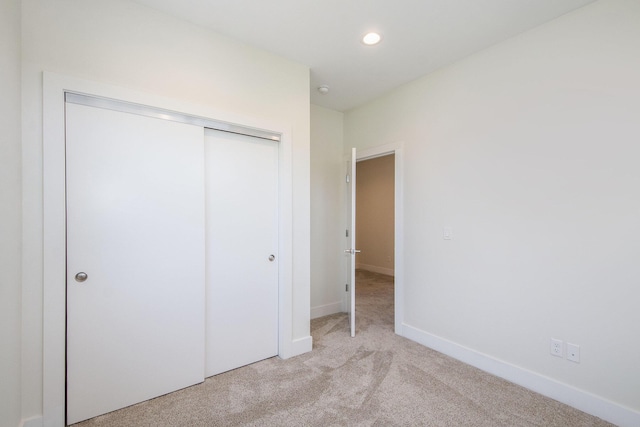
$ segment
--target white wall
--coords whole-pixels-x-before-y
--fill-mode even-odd
[[[460,347],[512,364],[523,372],[532,372],[591,394],[635,411],[636,423],[640,418],[640,311],[637,304],[640,299],[640,166],[640,3],[636,0],[602,0],[406,85],[369,104],[345,114],[345,146],[363,148],[404,141],[405,325],[426,337],[441,338]],[[581,346],[581,362],[577,364],[549,355],[549,341],[552,336]],[[453,227],[453,240],[442,240],[444,226]]]
[[[21,207],[20,84],[20,2],[16,0],[2,0],[0,4],[0,94],[0,153],[0,286],[0,424],[8,426],[18,426],[21,416],[21,379],[20,375],[21,355],[21,306]]]
[[[309,103],[309,70],[303,66],[243,45],[199,27],[128,1],[114,0],[85,1],[81,0],[24,0],[22,16],[23,60],[22,64],[24,225],[23,310],[23,414],[24,418],[42,413],[42,165],[42,71],[45,70],[164,96],[241,116],[291,125],[293,137],[293,244],[294,262],[293,339],[309,336],[309,305],[310,299],[309,276],[309,146],[310,132]]]
[[[342,210],[345,194],[345,167],[343,160],[343,114],[323,107],[311,105],[311,261],[311,318],[319,317],[341,311],[346,277],[344,249],[344,236],[346,224],[346,211]]]

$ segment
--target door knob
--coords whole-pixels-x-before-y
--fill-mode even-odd
[[[275,259],[275,255],[271,254],[273,255],[271,255],[268,257],[269,261],[273,262]]]
[[[85,272],[80,272],[75,275],[75,280],[78,282],[83,282],[87,280],[88,276]]]

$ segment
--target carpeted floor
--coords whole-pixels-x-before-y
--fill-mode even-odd
[[[273,358],[207,379],[204,383],[77,424],[77,427],[103,426],[116,427],[155,426],[479,426],[496,427],[535,426],[582,427],[611,425],[599,419],[488,374],[393,334],[393,277],[358,270],[357,279],[357,336],[349,338],[347,314],[337,314],[313,320],[311,326],[314,343],[312,352],[287,360]]]

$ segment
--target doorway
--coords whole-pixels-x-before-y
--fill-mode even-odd
[[[387,251],[387,260],[390,255],[393,262],[387,262],[387,266],[392,266],[393,276],[393,316],[394,332],[402,336],[404,320],[404,268],[403,257],[404,252],[403,217],[403,143],[393,143],[362,150],[351,149],[351,156],[347,158],[347,195],[346,199],[347,215],[347,246],[346,253],[356,253],[361,249],[356,249],[356,243],[353,239],[354,235],[350,230],[357,230],[357,224],[356,215],[351,215],[356,206],[357,194],[353,198],[353,194],[357,192],[356,186],[358,182],[357,171],[357,163],[385,156],[392,156],[393,162],[393,251]],[[355,273],[355,268],[359,260],[352,254],[347,265],[346,289],[344,303],[345,311],[350,313],[351,333],[354,337],[357,326],[355,321],[356,311],[353,301],[357,299],[354,290],[357,287],[349,285],[356,282]],[[389,267],[382,267],[388,270],[381,270],[390,274]],[[349,179],[353,174],[354,180]]]
[[[364,252],[357,254],[356,269],[369,271],[394,277],[395,203],[395,154],[388,154],[383,156],[357,161],[356,202],[356,246]]]
[[[66,102],[67,266],[67,423],[71,424],[204,381],[203,374],[210,376],[278,354],[278,141],[221,131],[174,120],[158,120],[151,106],[137,114],[119,111],[115,100],[106,108],[95,106],[95,98],[70,96]]]
[[[394,319],[394,282],[395,240],[395,153],[356,161],[356,246],[361,252],[356,255],[356,302],[364,309],[362,304],[373,305],[372,309],[389,327],[393,329]],[[359,310],[364,314],[368,310]],[[360,321],[367,321],[360,316]]]

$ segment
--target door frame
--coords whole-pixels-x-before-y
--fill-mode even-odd
[[[398,142],[356,151],[356,162],[368,160],[393,154],[394,155],[394,332],[399,335],[402,335],[402,327],[404,320],[404,240],[403,177],[404,173],[403,166],[403,142]]]
[[[278,316],[278,355],[285,359],[297,354],[298,349],[293,339],[293,285],[292,276],[293,266],[292,195],[292,133],[290,125],[249,118],[202,106],[123,88],[52,73],[44,72],[43,77],[43,400],[43,424],[48,426],[66,425],[66,251],[65,137],[65,92],[72,92],[154,107],[177,112],[188,115],[280,134],[281,138],[278,151],[279,197],[279,225]]]

